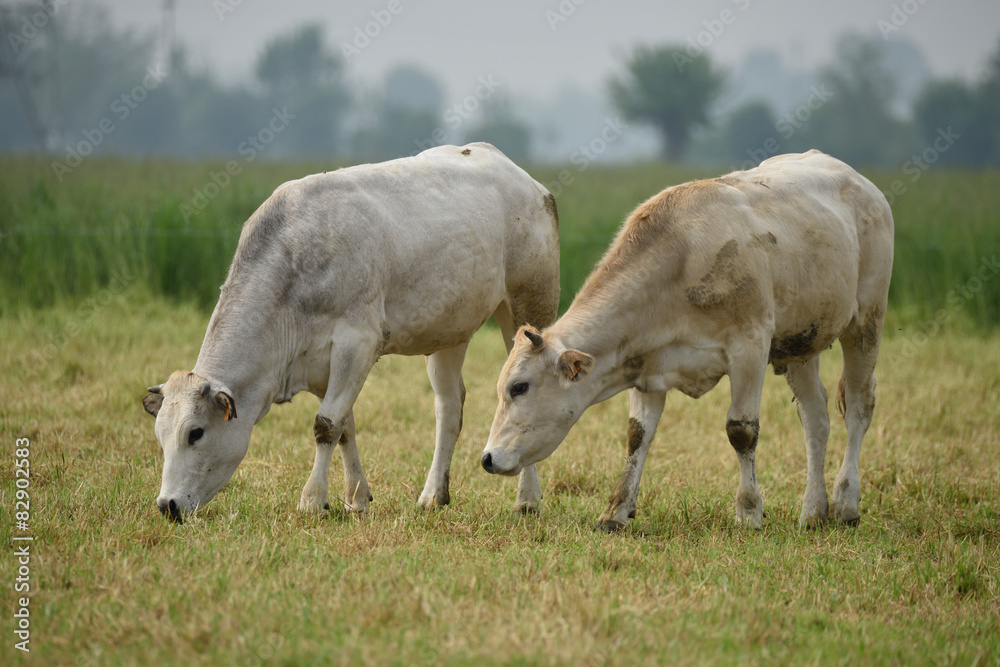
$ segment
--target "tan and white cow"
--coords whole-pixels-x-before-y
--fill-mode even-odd
[[[344,465],[345,505],[352,511],[367,511],[370,494],[355,442],[354,403],[373,364],[384,354],[424,355],[435,399],[436,439],[432,465],[418,503],[426,509],[449,503],[449,468],[461,425],[465,391],[461,371],[469,339],[492,314],[510,347],[517,327],[529,323],[544,326],[555,320],[559,295],[559,250],[557,213],[552,195],[493,146],[477,142],[463,147],[441,146],[412,157],[309,176],[280,186],[245,223],[228,275],[213,313],[194,371],[177,371],[163,384],[150,388],[142,403],[156,418],[156,434],[165,457],[157,506],[175,521],[209,501],[231,477],[247,452],[252,429],[274,404],[288,401],[301,390],[322,398],[314,426],[316,453],[312,472],[301,494],[299,509],[312,512],[328,507],[328,474],[334,447],[339,446]],[[535,468],[526,466],[518,483],[516,508],[533,510],[541,495]]]
[[[636,208],[563,317],[545,331],[522,327],[498,382],[499,403],[481,464],[488,472],[511,475],[551,455],[587,407],[629,389],[630,417],[627,432],[627,463],[598,526],[608,530],[621,529],[634,514],[641,472],[670,389],[696,398],[713,388],[723,375],[729,375],[732,395],[725,429],[741,466],[736,502],[737,520],[760,527],[764,503],[756,481],[754,456],[758,437],[761,395],[767,364],[785,377],[795,397],[806,440],[808,470],[800,524],[808,527],[828,519],[828,501],[823,472],[829,425],[826,391],[819,377],[819,354],[839,338],[845,356],[840,393],[846,411],[847,449],[833,488],[832,518],[851,525],[859,521],[859,455],[874,410],[875,370],[893,261],[893,221],[888,202],[876,187],[842,162],[817,151],[773,157],[754,169],[668,188]]]

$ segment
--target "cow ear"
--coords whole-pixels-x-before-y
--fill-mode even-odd
[[[146,412],[155,417],[158,413],[162,405],[163,399],[161,392],[161,385],[157,385],[148,388],[148,394],[143,397],[142,402]]]
[[[558,369],[560,374],[568,380],[575,381],[582,379],[592,370],[595,362],[592,356],[578,350],[570,349],[560,353],[558,360]]]
[[[228,421],[237,418],[237,414],[236,410],[235,401],[231,394],[224,390],[219,390],[215,395],[215,403],[224,412],[224,421]]]

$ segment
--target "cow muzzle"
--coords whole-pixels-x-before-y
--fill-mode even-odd
[[[518,474],[522,467],[516,463],[512,465],[506,463],[500,455],[494,456],[494,452],[484,452],[481,458],[481,464],[485,471],[491,474],[497,474],[511,476]]]
[[[157,501],[157,505],[159,510],[164,516],[168,517],[171,521],[180,524],[184,523],[181,509],[174,499],[168,499],[160,497]]]

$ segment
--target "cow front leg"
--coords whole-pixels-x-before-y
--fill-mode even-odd
[[[422,492],[418,501],[420,506],[426,510],[450,504],[450,465],[462,426],[463,408],[466,392],[461,372],[467,348],[467,343],[457,347],[436,352],[426,357],[427,371],[435,397],[436,438],[432,463]]]
[[[312,471],[302,491],[298,507],[300,511],[315,512],[329,508],[328,485],[329,469],[334,447],[339,445],[344,468],[345,506],[348,511],[367,512],[371,496],[357,449],[352,408],[372,366],[378,358],[378,337],[365,336],[352,332],[338,332],[337,342],[331,356],[330,374],[327,388],[314,422],[316,452]]]
[[[536,466],[533,464],[523,468],[518,476],[516,491],[515,512],[519,512],[525,514],[537,512],[541,497],[541,490],[540,481]]]
[[[735,506],[737,522],[757,529],[761,528],[764,510],[755,470],[755,452],[758,440],[760,405],[767,364],[767,351],[751,350],[734,356],[730,369],[731,393],[731,405],[727,416],[726,431],[730,443],[737,455],[740,469],[740,477]]]
[[[634,517],[642,470],[664,407],[666,392],[644,393],[632,388],[629,392],[630,414],[627,432],[627,457],[624,471],[613,491],[607,508],[598,520],[598,529],[609,532],[620,530],[626,526],[629,519]]]

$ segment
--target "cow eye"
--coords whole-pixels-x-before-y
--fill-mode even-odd
[[[527,382],[520,382],[513,384],[510,388],[509,392],[511,399],[521,395],[526,393],[528,391],[529,385]]]
[[[204,434],[204,429],[200,428],[196,428],[191,430],[188,436],[188,443],[192,445],[200,439],[201,439]]]

